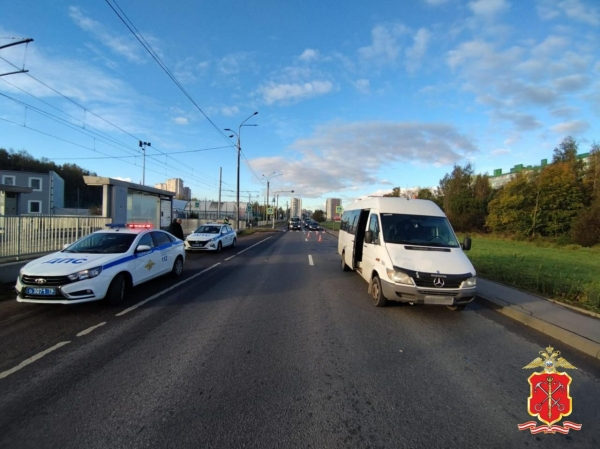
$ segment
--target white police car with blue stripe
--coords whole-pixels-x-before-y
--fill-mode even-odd
[[[109,304],[114,305],[122,302],[128,288],[165,274],[170,273],[176,277],[181,276],[185,259],[184,242],[165,231],[154,229],[148,224],[109,224],[107,229],[94,232],[67,246],[63,250],[40,258],[26,264],[21,270],[16,285],[18,302],[54,304],[73,304],[106,299]]]

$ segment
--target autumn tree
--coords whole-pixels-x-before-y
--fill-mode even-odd
[[[445,175],[441,181],[438,189],[442,198],[442,207],[449,219],[455,229],[459,231],[464,231],[483,230],[487,211],[487,206],[491,196],[491,189],[483,187],[486,182],[489,186],[489,179],[487,175],[479,175],[475,176],[472,164],[468,163],[463,167],[455,165],[451,173]]]
[[[392,192],[382,195],[385,197],[400,197],[401,195],[401,191],[400,187],[394,187],[392,191]]]
[[[312,216],[312,219],[318,222],[322,222],[325,221],[325,215],[323,210],[317,209],[319,210],[315,210]]]
[[[492,231],[498,233],[505,233],[510,235],[523,237],[531,235],[535,226],[536,208],[537,193],[532,190],[532,184],[535,184],[535,180],[530,179],[536,174],[520,172],[505,185],[499,189],[495,196],[490,202],[488,206],[488,215],[486,221],[486,227]]]

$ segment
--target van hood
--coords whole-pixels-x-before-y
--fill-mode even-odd
[[[446,248],[424,247],[411,245],[387,244],[386,248],[394,266],[409,270],[426,273],[455,274],[463,274],[470,273],[474,276],[476,272],[470,261],[460,248]]]

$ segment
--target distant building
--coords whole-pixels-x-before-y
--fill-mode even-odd
[[[337,206],[341,206],[341,199],[337,198],[328,198],[326,201],[326,208],[325,212],[327,220],[332,221],[337,216],[342,215],[336,213],[336,208]]]
[[[302,199],[298,198],[292,198],[291,201],[290,213],[292,217],[296,216],[300,217],[302,214]]]
[[[169,191],[174,192],[177,199],[186,200],[191,200],[191,189],[184,186],[184,181],[179,178],[168,179],[165,183],[159,183],[154,185],[155,188]]]
[[[0,170],[0,215],[48,214],[56,214],[58,209],[64,208],[64,192],[65,184],[63,179],[56,172],[41,173],[6,170]]]
[[[503,173],[501,168],[494,170],[493,175],[489,175],[489,181],[492,188],[497,189],[505,185],[516,176],[519,172],[535,172],[542,169],[548,165],[548,159],[542,159],[540,165],[532,166],[533,165],[525,166],[522,164],[515,165],[508,173]],[[584,166],[590,165],[590,153],[585,153],[577,155],[577,159],[583,161]]]

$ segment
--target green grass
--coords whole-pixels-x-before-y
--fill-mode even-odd
[[[327,229],[339,231],[340,227],[340,222],[326,221],[324,222],[319,223],[320,226]]]
[[[486,236],[472,236],[472,249],[466,253],[476,268],[478,276],[516,287],[520,289],[600,313],[600,248],[585,248],[574,245],[558,246],[548,242],[531,242],[507,240]]]

